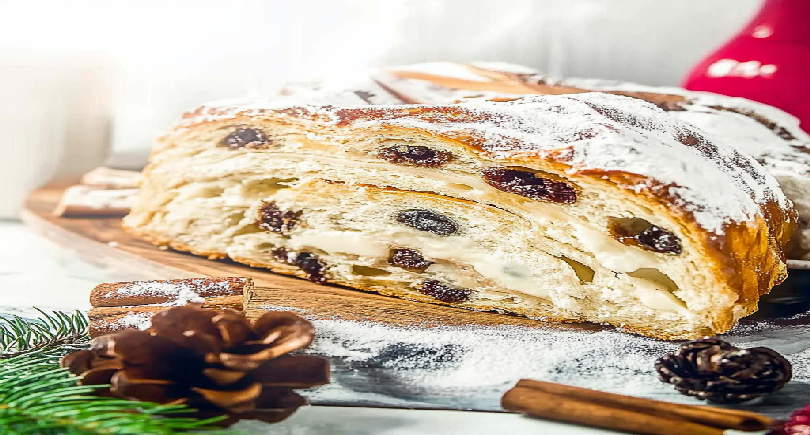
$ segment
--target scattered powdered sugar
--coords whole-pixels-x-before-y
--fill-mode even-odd
[[[498,410],[500,396],[520,379],[529,378],[681,403],[701,403],[679,394],[672,387],[657,380],[653,364],[660,356],[678,351],[678,344],[622,333],[616,330],[587,331],[563,326],[545,325],[539,327],[501,326],[427,327],[416,325],[405,327],[332,319],[310,319],[315,326],[316,340],[305,352],[329,357],[333,369],[332,384],[306,393],[316,404],[364,404],[405,407]],[[741,325],[721,338],[739,347],[768,346],[784,354],[794,364],[794,381],[779,393],[743,407],[781,417],[810,399],[810,349],[810,328],[805,324],[786,328],[775,323],[759,322]],[[307,318],[306,314],[298,309],[274,306],[264,308],[271,310],[295,311]]]
[[[151,325],[151,319],[154,313],[131,313],[113,322],[110,322],[109,327],[112,330],[117,330],[129,328],[133,328],[141,330],[147,330]]]

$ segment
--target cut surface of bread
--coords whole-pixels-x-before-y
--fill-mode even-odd
[[[214,259],[224,258],[324,283],[334,283],[415,301],[520,315],[555,322],[595,322],[662,339],[686,339],[723,333],[742,317],[756,310],[758,298],[786,276],[783,250],[797,217],[775,180],[751,158],[640,99],[601,93],[535,96],[505,102],[479,101],[437,105],[375,105],[374,96],[345,92],[325,105],[303,105],[254,99],[210,104],[186,115],[176,128],[156,141],[135,206],[123,222],[127,230],[150,241]]]

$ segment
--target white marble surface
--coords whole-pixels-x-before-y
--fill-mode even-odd
[[[513,434],[598,435],[614,433],[498,413],[393,409],[350,407],[328,407],[310,406],[300,410],[286,421],[272,426],[256,422],[243,422],[236,426],[252,434],[316,435],[405,435],[462,434],[471,435],[509,432]],[[88,297],[90,290],[100,282],[124,280],[128,278],[73,257],[71,253],[34,234],[18,222],[0,220],[0,306],[24,311],[33,306],[42,308],[68,310],[89,308]]]

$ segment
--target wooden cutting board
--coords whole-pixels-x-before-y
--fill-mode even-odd
[[[253,278],[257,290],[245,308],[249,318],[258,316],[262,306],[288,307],[300,310],[313,318],[367,321],[392,325],[452,326],[465,325],[523,325],[549,328],[547,324],[515,316],[475,312],[422,303],[411,302],[331,285],[320,285],[301,279],[277,274],[227,261],[215,261],[172,250],[164,250],[130,235],[122,230],[119,218],[58,218],[52,214],[64,190],[70,183],[53,183],[34,191],[28,198],[21,216],[29,228],[62,246],[75,252],[83,259],[94,264],[124,272],[134,280],[183,278],[207,276],[217,277],[246,276]],[[596,325],[558,325],[563,329],[596,330],[603,328]]]
[[[657,382],[652,366],[656,358],[675,351],[678,345],[623,333],[595,325],[553,325],[518,317],[468,311],[390,298],[335,286],[321,285],[224,261],[213,261],[183,253],[162,249],[127,235],[120,227],[120,219],[104,218],[82,219],[56,218],[51,214],[67,184],[52,184],[35,191],[28,200],[22,219],[35,231],[78,254],[83,260],[111,269],[128,280],[241,276],[253,277],[258,295],[247,305],[248,316],[258,316],[262,305],[296,310],[315,322],[318,338],[306,352],[328,357],[332,366],[332,384],[306,392],[312,404],[499,411],[501,395],[520,378],[532,378],[663,400],[690,401],[674,390]],[[791,278],[760,301],[760,311],[723,337],[731,343],[771,347],[790,356],[805,352],[810,334],[810,315],[800,313],[810,313],[810,270],[791,270]],[[796,372],[794,381],[772,399],[748,409],[780,417],[810,400],[810,383],[805,372]]]

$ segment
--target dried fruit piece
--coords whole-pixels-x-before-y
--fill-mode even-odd
[[[237,149],[245,147],[253,148],[257,148],[264,145],[268,145],[273,142],[268,138],[258,129],[246,127],[241,127],[226,136],[219,142],[218,146],[225,147],[232,149]]]
[[[487,183],[500,190],[513,193],[536,200],[570,204],[575,203],[577,199],[577,193],[574,187],[565,182],[542,177],[532,172],[503,168],[490,168],[483,171],[483,178]]]
[[[259,217],[257,224],[260,228],[279,233],[285,233],[291,230],[299,223],[302,211],[281,210],[274,201],[263,201],[259,213]]]
[[[448,236],[458,233],[459,229],[455,222],[446,216],[433,211],[421,209],[412,209],[403,211],[397,214],[396,218],[397,222],[404,224],[421,231],[430,232],[442,236]]]
[[[468,301],[472,293],[472,290],[464,288],[455,287],[444,284],[436,280],[425,280],[422,284],[418,291],[423,294],[430,296],[440,301],[447,303],[455,303]]]
[[[611,234],[618,241],[626,245],[639,247],[643,249],[655,252],[677,255],[682,252],[682,247],[680,239],[673,233],[652,224],[644,219],[636,218],[612,219],[608,226]]]
[[[439,167],[450,161],[453,157],[451,153],[432,149],[425,146],[411,145],[398,145],[385,148],[379,150],[377,156],[391,163],[405,165],[428,167]]]
[[[422,272],[435,263],[424,259],[424,258],[419,251],[413,249],[403,248],[395,248],[390,250],[388,262],[393,265],[409,270]]]
[[[318,283],[326,283],[325,272],[325,266],[318,257],[310,253],[303,252],[298,254],[297,254],[294,260],[294,264],[307,274],[307,278],[311,281]]]
[[[283,247],[276,247],[271,251],[271,255],[272,255],[278,260],[284,262],[289,263],[289,258],[288,251]]]

